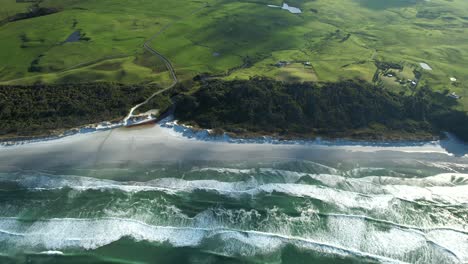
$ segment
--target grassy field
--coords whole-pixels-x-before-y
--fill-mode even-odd
[[[194,1],[142,0],[99,0],[44,0],[40,6],[59,8],[61,12],[45,16],[11,22],[0,26],[0,83],[6,84],[79,82],[84,81],[114,81],[126,83],[167,83],[171,80],[162,62],[143,50],[142,43],[169,25],[171,25],[151,42],[152,46],[171,60],[180,79],[188,80],[201,73],[223,76],[227,79],[244,79],[256,76],[265,76],[284,81],[337,81],[345,79],[361,79],[377,83],[387,89],[407,93],[412,92],[411,86],[396,81],[415,78],[414,71],[421,73],[419,87],[426,84],[436,91],[448,90],[462,96],[460,107],[468,111],[468,5],[466,0],[317,0],[313,1],[291,0],[286,3],[302,9],[302,14],[293,14],[279,8],[270,8],[267,4],[282,5],[282,0],[249,0],[243,1],[221,0]],[[0,20],[26,10],[31,3],[17,3],[13,0],[1,0]],[[392,70],[392,78],[381,72],[376,76],[376,61],[397,63],[403,66],[403,70]],[[64,42],[74,32],[79,32],[81,39],[75,42]],[[419,65],[426,62],[433,70],[425,70]],[[287,61],[286,65],[277,67],[278,61]],[[457,78],[457,82],[450,82],[451,77]]]
[[[0,10],[0,20],[2,20],[11,16],[12,16],[17,13],[26,12],[28,8],[31,4],[26,2],[27,3],[17,3],[16,0],[0,0],[1,9]]]

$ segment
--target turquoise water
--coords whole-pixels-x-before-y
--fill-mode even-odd
[[[468,261],[468,158],[430,152],[406,152],[394,150],[362,151],[357,146],[351,151],[340,147],[331,148],[254,145],[235,146],[222,143],[203,143],[176,138],[136,138],[132,136],[97,134],[74,140],[0,149],[0,263],[379,263],[462,263]],[[161,158],[160,152],[171,155],[175,160]],[[108,140],[99,146],[94,143],[102,138]],[[95,157],[96,149],[100,151],[99,158]]]

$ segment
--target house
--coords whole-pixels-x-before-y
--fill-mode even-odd
[[[451,77],[450,80],[451,82],[455,82],[458,80],[454,77]]]
[[[275,66],[279,67],[283,67],[290,64],[289,62],[285,61],[280,61],[276,63]]]
[[[459,97],[455,92],[452,92],[452,93],[448,95],[450,97],[456,99],[460,99],[460,95]]]

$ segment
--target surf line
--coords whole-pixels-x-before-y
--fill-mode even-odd
[[[316,241],[311,239],[268,232],[252,230],[231,229],[225,228],[186,227],[182,226],[179,227],[175,226],[157,226],[148,224],[138,220],[113,217],[103,217],[101,218],[90,218],[86,219],[80,218],[61,218],[39,219],[36,222],[59,222],[66,221],[77,222],[102,221],[106,221],[129,222],[149,228],[154,229],[182,231],[186,230],[201,231],[209,234],[212,233],[224,234],[235,233],[247,235],[254,235],[279,239],[281,242],[292,243],[302,243],[320,250],[329,250],[333,252],[332,254],[343,255],[351,255],[368,258],[380,261],[396,263],[401,263],[401,261],[391,258],[361,251],[343,247],[341,246]],[[0,230],[0,233],[23,237],[27,237],[29,235],[25,233],[15,233],[4,230]],[[22,221],[21,218],[13,217],[0,217],[0,219]],[[80,241],[80,238],[73,238],[72,241]],[[35,222],[31,220],[26,220],[26,222]],[[458,259],[460,259],[455,255],[451,255]],[[89,238],[85,238],[84,240],[89,240]],[[43,235],[47,233],[39,233]]]
[[[451,231],[468,235],[468,231],[460,229],[449,227],[421,227],[409,225],[401,224],[386,220],[380,219],[375,218],[363,215],[350,215],[346,214],[324,213],[318,213],[318,215],[326,217],[333,217],[338,218],[343,217],[341,218],[361,219],[378,223],[385,224],[399,228],[403,230],[412,230],[417,231],[422,233],[427,232],[441,230]]]

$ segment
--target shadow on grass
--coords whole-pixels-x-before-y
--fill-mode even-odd
[[[399,8],[408,7],[417,4],[421,2],[421,0],[354,0],[357,2],[361,5],[365,7],[370,9],[379,10],[393,8]]]

